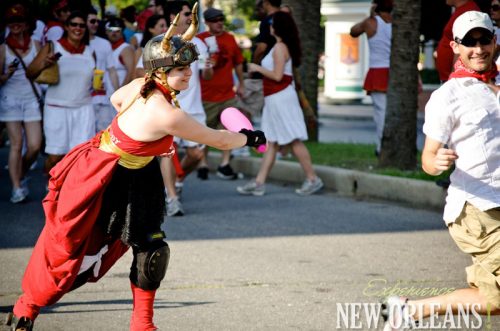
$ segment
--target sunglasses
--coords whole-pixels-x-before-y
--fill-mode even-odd
[[[99,20],[97,19],[90,19],[88,22],[91,24],[95,24],[99,23]]]
[[[192,15],[192,12],[185,12],[183,15],[186,17],[188,17]]]
[[[83,29],[87,28],[86,27],[86,24],[84,23],[69,22],[69,26],[72,27],[77,27]]]
[[[474,38],[470,36],[466,36],[466,37],[462,39],[456,38],[456,42],[466,47],[475,47],[479,41],[480,45],[485,46],[490,45],[490,42],[491,44],[493,38],[493,34],[488,34],[490,35],[483,35],[478,38]]]
[[[491,10],[494,11],[498,11],[500,9],[500,5],[496,4],[495,4],[491,6]]]
[[[224,22],[225,19],[222,17],[221,18],[211,19],[212,20],[207,20],[207,22],[211,23]]]

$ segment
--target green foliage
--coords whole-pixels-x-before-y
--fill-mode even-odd
[[[432,181],[450,176],[448,171],[438,176],[431,176],[422,171],[420,167],[416,165],[414,170],[407,171],[391,168],[382,168],[378,167],[378,160],[374,153],[375,145],[367,144],[331,143],[305,142],[311,156],[313,164],[337,167],[353,170],[357,170],[370,173],[390,176]],[[296,161],[295,157],[285,157],[283,160]],[[263,155],[252,151],[252,156],[260,157]],[[420,165],[420,153],[417,158]]]

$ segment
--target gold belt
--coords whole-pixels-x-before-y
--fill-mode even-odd
[[[144,167],[153,160],[154,156],[138,156],[130,154],[126,152],[121,149],[112,141],[108,130],[104,130],[101,136],[101,139],[99,149],[105,152],[115,154],[120,157],[118,164],[128,169],[139,169]]]

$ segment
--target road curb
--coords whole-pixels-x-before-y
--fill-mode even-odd
[[[315,165],[314,168],[325,184],[325,188],[333,190],[340,194],[352,197],[371,198],[407,203],[416,206],[435,209],[443,209],[447,192],[433,182],[367,173],[359,171],[333,167]],[[269,175],[269,179],[296,184],[303,183],[304,177],[301,167],[297,162],[277,160]],[[252,157],[237,157],[232,160],[231,164],[235,170],[251,177],[256,175],[260,167],[261,159]],[[210,153],[208,161],[211,169],[215,169],[220,159],[220,154]]]

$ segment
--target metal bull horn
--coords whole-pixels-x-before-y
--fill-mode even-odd
[[[192,10],[192,20],[191,24],[184,34],[182,35],[182,39],[185,41],[190,41],[196,34],[198,30],[198,24],[199,26],[198,17],[198,2],[196,2],[193,7]]]
[[[177,24],[179,20],[180,15],[178,14],[177,14],[174,20],[171,24],[169,28],[165,34],[163,39],[161,45],[164,51],[168,53],[170,52],[170,46],[171,48],[170,40],[172,37],[177,26]]]

